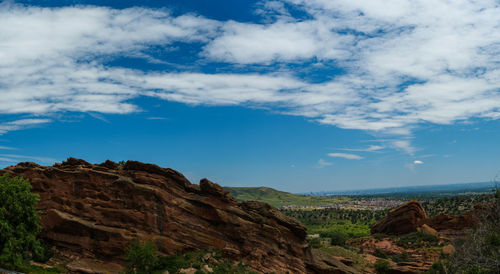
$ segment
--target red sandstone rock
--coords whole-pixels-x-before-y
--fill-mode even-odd
[[[375,223],[371,226],[371,234],[380,233],[394,235],[398,235],[405,234],[417,231],[417,229],[427,217],[426,213],[420,202],[416,201],[411,201],[391,210],[387,216],[381,219]]]
[[[124,167],[110,161],[95,166],[81,159],[70,158],[65,162],[49,167],[43,167],[33,163],[23,163],[1,170],[0,174],[7,172],[13,176],[22,176],[30,181],[34,191],[41,196],[37,207],[41,212],[42,238],[55,246],[59,253],[74,258],[97,259],[110,263],[122,263],[125,250],[130,241],[136,238],[153,240],[163,254],[173,254],[192,250],[213,249],[220,250],[227,257],[246,262],[259,272],[324,273],[357,273],[354,269],[345,265],[331,256],[310,249],[307,242],[305,227],[296,220],[286,216],[270,205],[258,202],[247,202],[239,203],[226,191],[219,186],[205,179],[198,185],[193,185],[180,173],[170,169],[128,160]]]
[[[471,228],[478,224],[480,221],[481,216],[485,213],[485,206],[481,205],[476,205],[473,210],[468,211],[463,214],[459,216],[452,216],[445,214],[440,214],[426,221],[428,225],[437,230],[446,230],[450,229],[454,230],[458,230],[466,228]]]

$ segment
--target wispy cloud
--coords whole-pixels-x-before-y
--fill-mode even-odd
[[[411,144],[410,140],[392,140],[394,141],[390,141],[390,143],[393,147],[406,153],[410,155],[414,155],[415,151],[416,153],[416,148]]]
[[[343,158],[351,160],[359,160],[364,158],[358,155],[345,153],[329,153],[328,156],[336,158]]]
[[[316,165],[316,168],[323,168],[327,166],[331,166],[333,164],[330,162],[326,161],[322,159],[319,159]]]
[[[288,114],[304,116],[316,121],[342,128],[366,130],[401,136],[410,135],[413,128],[423,123],[449,124],[473,118],[500,119],[500,24],[500,8],[495,1],[402,1],[364,0],[349,1],[309,0],[263,1],[257,13],[266,17],[265,23],[218,21],[191,14],[176,16],[167,11],[144,8],[115,9],[91,6],[45,8],[6,4],[0,6],[0,31],[3,35],[0,44],[0,95],[0,113],[42,115],[67,111],[124,114],[141,109],[130,100],[142,95],[190,104],[262,106]],[[179,68],[178,73],[144,72],[136,69],[106,66],[104,61],[117,56],[133,56],[151,61],[156,59],[148,50],[150,46],[168,46],[176,42],[200,46],[198,59],[206,63],[224,62],[245,69],[240,73],[234,73],[231,66],[213,74],[197,73]],[[340,69],[342,73],[322,82],[308,82],[287,68],[299,64],[304,67],[321,65],[325,76]],[[397,140],[391,146],[412,155],[415,151],[409,140]],[[0,127],[0,134],[24,128],[4,123]],[[305,16],[294,18],[288,8],[301,11]],[[274,71],[268,74],[255,68],[256,64]]]
[[[414,159],[413,164],[418,165],[425,163],[424,162],[420,160],[415,160]]]
[[[31,127],[42,124],[50,123],[52,121],[49,119],[19,119],[21,120],[16,120],[8,122],[0,123],[0,135],[2,135],[9,131],[12,131],[19,130]]]
[[[16,150],[16,148],[4,146],[0,146],[0,150]]]
[[[0,157],[2,157],[3,161],[8,162],[16,162],[31,161],[35,161],[44,164],[52,164],[57,161],[56,159],[48,157],[32,156],[13,154],[0,154]]]
[[[168,118],[162,117],[149,117],[146,119],[151,120],[168,120]]]
[[[350,151],[367,152],[375,152],[381,150],[385,148],[384,146],[374,145],[372,145],[366,148],[345,148],[340,150]]]

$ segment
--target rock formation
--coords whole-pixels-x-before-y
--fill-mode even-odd
[[[449,229],[454,230],[458,230],[472,227],[479,223],[481,217],[486,211],[485,205],[476,205],[473,209],[459,216],[453,216],[446,214],[440,214],[433,217],[432,219],[426,220],[427,224],[437,230],[445,230]]]
[[[450,230],[459,230],[472,227],[479,223],[480,217],[485,211],[485,205],[476,205],[473,210],[466,212],[459,216],[453,216],[445,214],[440,214],[432,218],[428,218],[426,213],[420,202],[416,201],[410,201],[390,211],[388,215],[378,221],[371,226],[371,233],[381,233],[391,235],[400,235],[418,231],[435,236],[437,236],[437,231]]]
[[[371,234],[380,233],[394,235],[398,235],[405,234],[417,231],[417,229],[423,222],[427,217],[426,213],[420,202],[416,201],[411,201],[391,210],[388,215],[378,221],[371,226]]]
[[[42,232],[41,237],[55,247],[59,253],[69,257],[123,264],[123,257],[127,244],[135,238],[153,240],[163,254],[173,254],[194,250],[213,249],[220,250],[224,256],[247,263],[258,272],[297,273],[315,272],[328,273],[356,273],[355,270],[324,254],[319,255],[308,246],[305,227],[294,219],[286,216],[270,205],[258,202],[238,202],[218,185],[203,178],[199,185],[191,184],[179,171],[128,160],[123,166],[110,161],[95,165],[79,159],[70,158],[64,162],[50,167],[40,166],[34,163],[23,163],[0,170],[0,174],[7,172],[12,176],[22,176],[30,181],[34,191],[40,195],[40,201],[37,206],[41,213]]]

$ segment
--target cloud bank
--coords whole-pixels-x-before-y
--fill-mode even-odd
[[[0,114],[20,114],[33,115],[32,123],[49,122],[38,117],[48,114],[69,111],[125,114],[140,110],[141,106],[134,104],[133,99],[144,95],[188,104],[257,106],[287,114],[303,116],[318,122],[343,128],[364,130],[393,135],[409,135],[414,128],[423,123],[448,124],[473,118],[500,119],[500,6],[493,0],[424,1],[340,0],[287,0],[282,1],[264,1],[257,12],[263,16],[262,22],[247,23],[232,21],[216,21],[194,14],[175,16],[164,10],[142,8],[116,9],[88,6],[45,8],[4,3],[0,5]],[[107,64],[119,57],[141,58],[149,62],[167,62],[154,54],[153,47],[174,48],[186,45],[199,48],[193,68],[184,70],[180,63],[176,70],[153,72]],[[230,68],[209,74],[196,69],[198,61],[207,64],[226,64]],[[2,122],[0,126],[0,134],[27,126],[16,122]],[[308,81],[299,72],[321,71],[322,81]],[[404,139],[392,145],[410,154],[415,151],[408,140]],[[302,17],[292,17],[293,11],[301,11]]]

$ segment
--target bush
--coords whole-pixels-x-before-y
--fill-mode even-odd
[[[380,258],[384,258],[384,259],[388,258],[388,256],[383,250],[376,248],[373,253],[373,255]]]
[[[439,240],[436,236],[429,235],[421,232],[413,232],[415,233],[408,234],[403,236],[398,240],[397,245],[407,248],[418,248],[437,244]]]
[[[401,254],[397,254],[392,256],[391,258],[393,262],[398,262],[396,263],[403,262],[408,262],[410,260],[409,255],[407,252],[402,252]]]
[[[347,236],[345,234],[338,232],[334,232],[336,233],[332,233],[331,238],[331,245],[335,245],[344,246],[347,240]]]
[[[377,272],[378,273],[383,274],[388,273],[391,267],[389,261],[383,259],[379,259],[375,262],[374,266]]]
[[[496,198],[495,202],[489,205],[478,226],[469,234],[467,239],[463,241],[455,241],[456,252],[450,258],[451,265],[453,265],[456,272],[476,274],[481,273],[500,273],[500,198]]]
[[[151,273],[155,270],[158,259],[157,249],[154,243],[150,241],[148,241],[142,244],[137,240],[132,241],[127,250],[127,254],[126,259],[129,263],[126,268],[126,273],[147,274]]]
[[[313,248],[321,248],[322,246],[322,242],[321,238],[315,238],[311,240],[310,241],[310,246]]]
[[[5,173],[0,179],[0,264],[6,267],[18,269],[24,265],[32,256],[36,258],[45,258],[44,249],[36,238],[41,230],[39,219],[35,206],[39,199],[38,195],[31,193],[31,186],[28,181],[19,177],[11,178]]]
[[[431,274],[445,274],[452,273],[448,270],[450,269],[448,261],[439,260],[435,262],[434,262],[427,272],[424,273]]]

